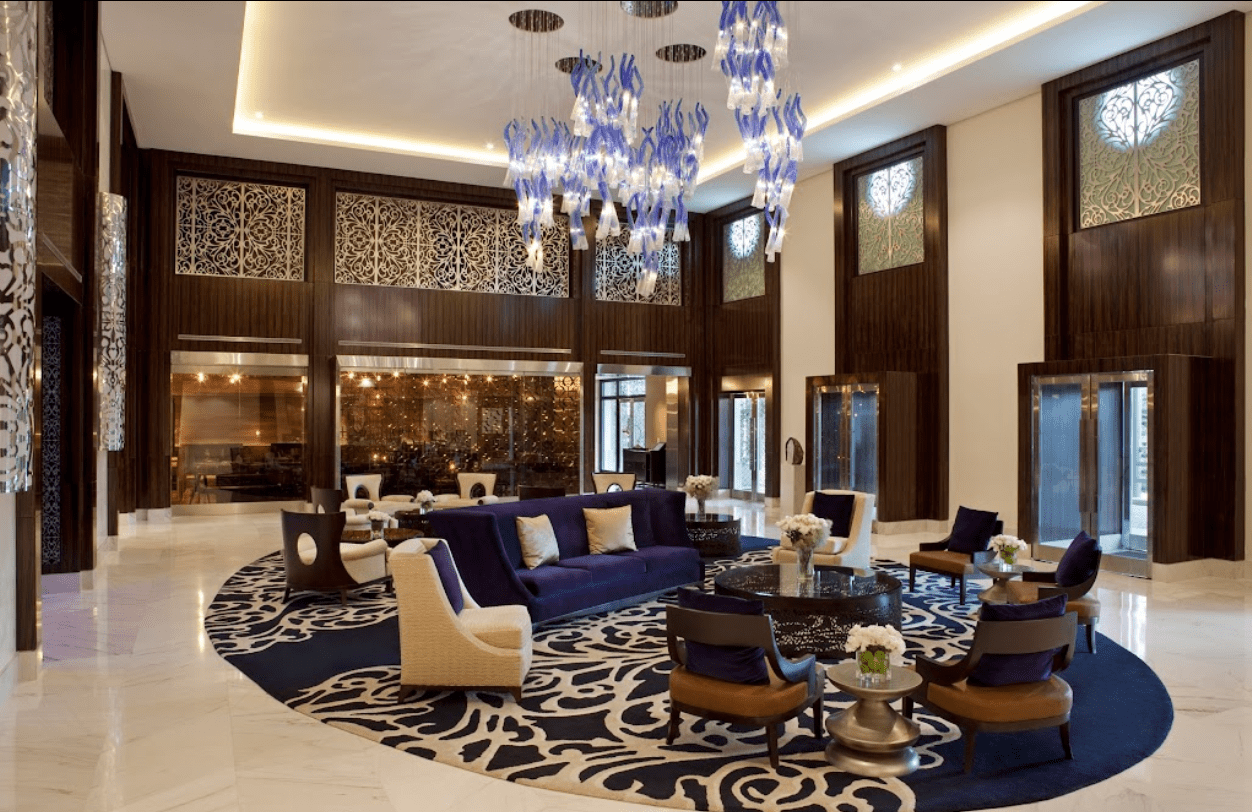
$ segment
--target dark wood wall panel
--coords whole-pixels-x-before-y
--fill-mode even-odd
[[[584,436],[588,449],[593,448],[594,400],[591,387],[597,363],[696,366],[705,334],[698,266],[699,249],[683,246],[684,306],[672,307],[595,301],[592,251],[570,252],[570,298],[551,298],[336,284],[334,280],[335,197],[338,192],[390,195],[457,204],[513,209],[517,204],[510,190],[211,156],[140,150],[140,166],[128,166],[129,182],[139,187],[144,228],[142,268],[134,276],[136,309],[155,316],[143,324],[133,324],[145,344],[135,355],[134,406],[148,428],[135,460],[144,473],[136,487],[135,506],[157,508],[169,506],[168,471],[172,428],[168,392],[170,350],[290,353],[310,355],[306,439],[309,483],[331,485],[335,480],[335,356],[340,355],[422,356],[583,362],[585,371]],[[301,282],[183,276],[173,274],[175,180],[181,174],[222,179],[301,186],[306,190],[306,278]],[[179,335],[300,338],[299,345],[178,340]],[[693,236],[703,235],[700,215],[692,216]],[[637,352],[637,356],[603,355],[603,351]],[[693,415],[708,408],[693,400]]]
[[[1201,556],[1243,558],[1245,422],[1244,18],[1243,13],[1233,12],[1050,82],[1043,87],[1045,237],[1044,242],[1045,358],[1057,362],[1079,360],[1092,369],[1106,363],[1126,369],[1126,357],[1197,356],[1208,361],[1159,361],[1157,419],[1175,427],[1156,447],[1163,473],[1159,498],[1168,501],[1157,536],[1158,562],[1171,563]],[[1198,57],[1201,61],[1201,202],[1198,206],[1081,230],[1077,208],[1077,104],[1082,98]],[[1018,491],[1026,495],[1030,487],[1029,458],[1023,458]],[[1198,534],[1170,521],[1202,521],[1209,531]],[[1198,519],[1197,503],[1216,517]],[[1176,480],[1175,473],[1195,478],[1193,484]]]
[[[841,374],[890,372],[911,372],[917,375],[916,441],[919,445],[915,484],[917,494],[916,513],[896,519],[946,519],[948,514],[948,346],[946,128],[937,125],[834,165],[834,195],[836,372]],[[925,260],[920,264],[858,275],[857,178],[864,174],[919,155],[923,157],[924,232]]]

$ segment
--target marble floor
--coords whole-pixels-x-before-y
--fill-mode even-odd
[[[313,721],[271,699],[216,655],[202,631],[203,612],[222,582],[240,566],[279,547],[277,515],[264,514],[225,518],[189,518],[136,526],[114,541],[83,589],[78,576],[49,578],[44,581],[43,651],[23,662],[24,679],[0,708],[0,809],[33,812],[97,810],[210,812],[220,810],[327,812],[432,812],[505,808],[515,812],[620,812],[649,808],[532,789],[415,758]],[[1178,714],[1172,732],[1159,753],[1119,776],[1070,795],[1017,810],[1057,812],[1064,810],[1244,810],[1252,806],[1252,582],[1210,579],[1165,584],[1101,574],[1098,593],[1105,609],[1102,631],[1150,662],[1169,688]],[[745,533],[777,536],[774,513],[755,506],[714,499],[709,508],[736,511],[745,519]],[[875,536],[875,555],[899,560],[935,534]]]

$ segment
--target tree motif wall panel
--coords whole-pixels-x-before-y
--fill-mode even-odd
[[[562,297],[569,296],[569,271],[568,220],[558,215],[556,227],[544,231],[544,267],[538,271],[525,267],[526,251],[514,211],[340,192],[336,197],[335,282],[429,289]]]
[[[758,213],[749,215],[726,225],[723,232],[723,301],[728,302],[765,296],[765,272],[763,226],[763,215]]]
[[[651,296],[640,296],[635,289],[642,267],[642,255],[628,253],[629,230],[623,227],[619,236],[595,240],[595,299],[603,301],[642,303],[682,306],[681,275],[681,266],[678,246],[672,242],[666,242],[662,251],[661,262],[656,286]]]
[[[1078,101],[1080,225],[1086,228],[1201,204],[1200,135],[1200,62],[1194,61],[1116,87]]]
[[[305,230],[306,194],[303,188],[188,177],[177,178],[177,223],[174,270],[179,274],[301,281],[305,278]]]
[[[858,273],[866,274],[924,262],[924,210],[922,188],[923,160],[921,156],[864,174],[857,178],[858,207],[857,214]]]

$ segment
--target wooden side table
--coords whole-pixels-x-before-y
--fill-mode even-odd
[[[921,686],[922,678],[912,669],[892,666],[889,680],[882,684],[870,687],[860,685],[855,661],[846,661],[826,669],[827,679],[838,689],[855,697],[857,701],[841,713],[827,720],[826,727],[833,740],[826,747],[826,758],[831,765],[843,771],[870,777],[890,777],[910,774],[919,767],[919,758],[913,746],[920,734],[919,726],[893,709],[889,703],[911,693]]]

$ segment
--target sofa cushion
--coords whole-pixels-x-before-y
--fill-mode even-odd
[[[951,533],[947,549],[954,552],[973,553],[987,551],[990,539],[994,534],[998,516],[996,512],[971,509],[960,505]]]
[[[1086,581],[1095,575],[1098,564],[1099,544],[1084,531],[1081,531],[1069,545],[1058,564],[1055,575],[1057,585],[1064,587],[1076,586]]]
[[[641,559],[628,554],[593,554],[584,556],[562,559],[556,566],[561,568],[576,569],[589,572],[594,583],[604,583],[624,579],[643,574],[647,571],[646,563]]]
[[[522,554],[522,562],[526,568],[533,569],[541,565],[555,563],[559,558],[559,550],[553,528],[546,514],[534,517],[517,516],[515,521]]]
[[[832,524],[829,536],[846,540],[850,534],[852,520],[855,504],[855,497],[851,494],[828,494],[817,490],[813,495],[812,513],[818,517],[830,520]]]
[[[627,551],[636,549],[632,520],[632,506],[628,504],[619,507],[607,508],[582,508],[587,527],[588,547],[591,554],[603,554]]]
[[[769,682],[769,676],[762,649],[758,647],[724,646],[712,645],[688,640],[686,644],[687,658],[686,668],[690,672],[720,680],[743,684],[765,684]],[[684,588],[677,591],[678,606],[685,608],[730,615],[761,615],[765,613],[762,601],[708,593],[693,589]],[[734,622],[729,617],[726,622]]]
[[[688,566],[691,562],[700,563],[699,551],[692,548],[668,546],[641,547],[638,551],[623,554],[624,557],[637,558],[645,562],[648,571],[679,569]]]
[[[583,569],[562,567],[555,565],[548,565],[532,570],[522,570],[517,572],[517,577],[532,594],[540,598],[556,594],[568,592],[592,586],[593,580],[590,572]]]
[[[967,680],[971,685],[991,687],[1048,680],[1052,673],[1052,666],[1056,649],[1043,652],[1024,654],[988,654],[983,656],[969,674]],[[1061,617],[1066,611],[1066,595],[1057,595],[1040,601],[1026,604],[983,604],[979,620],[994,621],[1019,621]]]
[[[449,603],[454,612],[459,615],[464,608],[464,599],[457,570],[446,542],[441,540],[426,551],[433,562]]]

